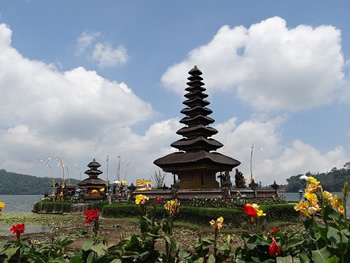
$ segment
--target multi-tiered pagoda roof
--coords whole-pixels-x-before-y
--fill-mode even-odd
[[[171,146],[180,150],[160,158],[154,161],[157,166],[161,167],[164,171],[176,174],[183,179],[190,181],[185,175],[184,171],[192,171],[191,175],[203,174],[203,169],[210,170],[214,177],[215,182],[215,172],[230,171],[241,163],[240,162],[228,156],[219,153],[215,151],[223,146],[220,142],[210,137],[214,135],[218,132],[215,128],[208,126],[215,120],[207,116],[213,112],[207,107],[210,103],[205,99],[209,96],[204,92],[205,90],[202,75],[202,73],[196,66],[189,71],[190,76],[188,79],[185,97],[187,99],[182,103],[187,106],[180,112],[186,116],[179,121],[186,126],[178,130],[177,134],[183,136],[183,138],[172,143]],[[205,180],[201,178],[202,184]],[[192,183],[191,185],[197,185]]]

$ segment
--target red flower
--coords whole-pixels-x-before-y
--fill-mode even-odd
[[[164,201],[164,199],[163,198],[155,197],[155,204],[157,205]]]
[[[277,228],[275,227],[273,227],[274,234],[274,238],[276,238],[277,230]]]
[[[100,211],[97,209],[93,210],[86,210],[84,213],[85,217],[86,216],[85,220],[86,224],[88,224],[92,221],[96,222],[97,220],[98,222],[99,216]]]
[[[255,217],[257,215],[257,211],[251,206],[245,205],[243,209],[244,210],[244,214]]]
[[[272,237],[272,242],[269,248],[269,254],[270,256],[274,256],[275,254],[279,255],[280,253],[280,248],[276,241],[277,228],[275,226],[273,229],[274,233],[274,237]]]
[[[275,254],[278,255],[280,254],[280,248],[278,244],[277,243],[275,238],[272,238],[272,242],[269,248],[269,254],[270,256],[274,256]]]
[[[13,234],[16,234],[17,238],[19,238],[22,232],[23,233],[25,230],[25,225],[23,224],[16,224],[18,225],[13,225],[11,229],[9,230],[13,232]]]

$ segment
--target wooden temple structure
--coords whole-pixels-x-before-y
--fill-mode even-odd
[[[214,119],[207,117],[213,112],[207,106],[211,103],[205,100],[208,96],[204,91],[205,90],[201,71],[195,66],[190,70],[186,89],[187,93],[183,96],[187,99],[182,103],[187,106],[180,112],[186,116],[179,121],[186,126],[177,131],[177,134],[184,137],[170,145],[180,151],[169,154],[154,161],[157,166],[161,167],[163,171],[177,175],[179,182],[179,189],[216,189],[220,187],[216,179],[216,173],[228,174],[233,168],[238,166],[241,162],[215,151],[223,146],[220,142],[210,137],[218,133],[216,129],[208,125],[214,123]]]
[[[83,172],[89,176],[89,177],[79,182],[78,185],[81,190],[80,195],[81,199],[86,200],[101,200],[106,199],[106,191],[107,193],[106,186],[107,188],[106,181],[105,181],[97,177],[104,172],[98,169],[101,165],[94,158],[93,161],[88,164],[89,169],[87,171]]]

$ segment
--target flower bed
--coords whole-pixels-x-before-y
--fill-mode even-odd
[[[156,198],[151,200],[146,196],[136,196],[136,205],[103,206],[105,213],[113,211],[127,211],[140,214],[140,234],[134,234],[122,240],[116,245],[108,246],[107,241],[98,236],[100,211],[97,209],[85,211],[85,224],[93,224],[93,233],[90,240],[85,242],[79,251],[70,251],[67,246],[73,242],[75,236],[88,236],[87,233],[79,232],[60,238],[54,243],[36,246],[21,238],[21,234],[25,231],[25,226],[21,224],[13,225],[11,230],[17,237],[15,241],[0,242],[0,260],[6,262],[48,262],[52,261],[61,262],[165,262],[292,262],[296,261],[305,262],[349,262],[350,254],[350,226],[346,216],[346,210],[345,205],[349,191],[348,183],[344,184],[342,197],[334,196],[323,190],[319,182],[312,177],[306,177],[307,184],[305,199],[293,207],[304,217],[305,233],[297,232],[283,233],[276,228],[270,233],[263,233],[264,222],[269,216],[269,212],[271,218],[287,209],[287,204],[275,209],[276,205],[270,206],[265,206],[254,203],[246,204],[242,210],[233,211],[233,209],[214,209],[191,207],[181,207],[179,200],[163,200]],[[177,218],[181,218],[181,213],[203,220],[213,229],[213,238],[204,238],[200,237],[191,249],[180,249],[179,242],[174,238],[173,229],[173,221]],[[231,236],[227,236],[227,242],[218,242],[218,234],[230,220],[237,217],[239,211],[248,226],[241,236],[242,244],[234,246],[231,243]]]

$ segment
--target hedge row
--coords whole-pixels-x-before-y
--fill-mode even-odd
[[[278,221],[276,220],[286,221],[298,218],[299,214],[294,208],[295,204],[288,203],[286,204],[279,204],[265,205],[261,205],[260,208],[261,209],[266,213],[266,219],[269,221]]]
[[[233,226],[240,226],[242,223],[247,221],[247,216],[243,214],[243,209],[212,208],[206,208],[185,206],[181,206],[179,214],[175,217],[180,220],[186,221],[198,224],[207,225],[210,220],[215,219],[220,216],[224,217],[225,221]],[[294,209],[294,204],[275,204],[273,205],[265,205],[260,207],[266,214],[265,220],[271,221],[282,220],[282,221],[294,219],[298,218],[298,213]],[[141,210],[139,206],[132,204],[125,204],[113,203],[102,207],[102,216],[107,217],[133,217],[141,214]],[[165,216],[166,212],[162,206],[156,208],[156,217],[161,218]]]
[[[104,206],[109,204],[109,202],[107,201],[97,201],[95,202],[89,203],[88,205],[88,209],[100,209],[98,210],[102,211]]]
[[[34,204],[33,211],[33,212],[38,213],[70,213],[72,208],[72,202],[50,202],[42,201]]]

